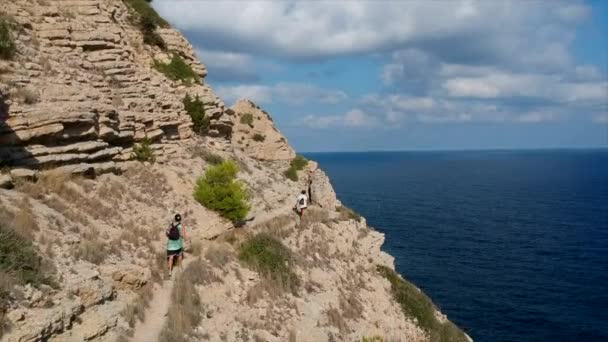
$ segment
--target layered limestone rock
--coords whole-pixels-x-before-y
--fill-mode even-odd
[[[232,136],[232,143],[237,146],[243,149],[246,154],[254,158],[262,160],[290,160],[295,157],[295,153],[285,138],[278,130],[275,126],[272,119],[268,113],[249,100],[241,99],[234,104],[230,109],[236,114],[231,118],[234,123],[234,128]]]
[[[224,104],[206,84],[185,85],[171,80],[152,68],[153,60],[166,61],[169,56],[158,48],[144,45],[142,35],[131,19],[135,14],[121,1],[112,0],[52,1],[17,0],[0,4],[0,11],[19,24],[19,28],[14,30],[18,53],[13,61],[0,61],[0,164],[31,168],[45,168],[65,165],[84,164],[98,171],[115,170],[107,167],[97,168],[97,164],[113,161],[119,163],[132,158],[129,148],[136,142],[148,137],[161,152],[167,142],[191,138],[191,119],[184,111],[182,100],[186,94],[197,95],[203,100],[207,112],[213,116],[212,125],[223,125]],[[202,79],[207,73],[205,66],[197,60],[191,45],[176,30],[169,28],[158,28],[158,33],[165,40],[168,50],[179,54]],[[217,132],[218,137],[229,137],[231,133],[224,129]]]

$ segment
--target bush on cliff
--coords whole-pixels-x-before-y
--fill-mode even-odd
[[[162,50],[166,49],[166,45],[163,39],[156,31],[157,27],[169,27],[169,24],[161,17],[158,14],[150,5],[148,0],[123,0],[136,15],[132,17],[132,21],[134,21],[139,28],[143,35],[144,44],[161,47]]]
[[[285,176],[289,179],[293,181],[298,181],[298,177],[297,172],[301,170],[308,164],[308,160],[302,156],[301,155],[297,155],[290,163],[290,167],[284,173]]]
[[[281,289],[288,290],[295,294],[299,285],[299,280],[296,274],[292,271],[293,258],[289,249],[278,240],[270,235],[265,233],[260,233],[246,241],[241,245],[239,253],[239,259],[247,265],[268,279],[279,285]]]
[[[188,93],[183,100],[184,107],[186,111],[191,118],[193,125],[193,130],[197,133],[202,135],[208,129],[210,121],[208,117],[206,117],[203,103],[200,99],[198,95],[193,99]]]
[[[247,202],[247,196],[242,183],[235,180],[239,168],[231,161],[224,161],[221,163],[211,167],[206,170],[204,175],[197,180],[194,193],[194,198],[200,203],[208,208],[216,211],[222,216],[232,221],[241,220],[246,216],[250,208]]]
[[[250,113],[244,113],[240,118],[240,122],[241,124],[245,124],[253,128],[253,124],[254,120],[253,115]]]
[[[12,23],[9,18],[0,15],[0,59],[9,60],[13,58],[17,51],[16,46],[13,39],[12,32],[13,27]]]
[[[176,53],[172,55],[171,61],[167,64],[154,60],[153,67],[157,70],[162,73],[168,78],[172,80],[178,81],[182,81],[188,83],[197,83],[200,81],[199,77],[189,65],[185,62],[183,58]]]
[[[255,135],[254,133],[253,140],[257,142],[261,142],[265,141],[265,137],[266,138],[264,135],[257,133]]]
[[[149,139],[145,138],[141,143],[133,145],[133,158],[141,162],[145,162],[146,161],[150,162],[154,162],[155,160],[154,152],[151,147],[151,143]]]
[[[416,287],[402,278],[393,270],[385,266],[377,265],[377,271],[391,283],[391,290],[394,298],[401,307],[402,311],[406,316],[415,318],[419,326],[425,330],[429,335],[431,342],[467,342],[468,340],[463,332],[451,322],[447,321],[443,323],[439,321],[435,314],[437,310],[429,297],[428,297]]]
[[[13,227],[20,225],[22,223],[15,222],[19,218],[14,217],[3,210],[0,214],[0,274],[3,279],[2,283],[6,286],[13,282],[20,284],[25,284],[29,283],[35,286],[42,284],[57,286],[53,279],[53,275],[55,271],[54,267],[46,262],[40,255],[36,247],[32,244],[31,237],[27,235],[27,228],[23,227],[23,231],[19,231]],[[9,290],[0,285],[0,303],[3,299]]]

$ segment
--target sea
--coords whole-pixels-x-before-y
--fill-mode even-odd
[[[478,342],[543,341],[608,341],[608,149],[567,150],[428,151],[344,153],[304,153],[307,158],[317,161],[330,178],[340,200],[366,218],[370,226],[385,234],[384,250],[394,256],[397,271],[421,288],[448,317]]]

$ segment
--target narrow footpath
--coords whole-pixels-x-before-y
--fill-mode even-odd
[[[159,342],[160,334],[164,327],[167,318],[167,314],[171,303],[171,294],[176,280],[182,270],[176,267],[171,278],[172,279],[163,280],[161,284],[155,284],[153,295],[148,308],[145,313],[144,322],[137,321],[134,330],[134,334],[130,341],[135,342]],[[193,261],[192,257],[188,255],[184,260],[183,269],[186,269],[189,263]]]

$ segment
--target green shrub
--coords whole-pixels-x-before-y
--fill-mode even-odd
[[[13,26],[10,20],[6,17],[0,16],[0,59],[9,60],[13,58],[17,51],[12,34]]]
[[[139,23],[139,28],[143,35],[143,40],[145,44],[152,46],[157,46],[163,50],[167,49],[166,48],[166,44],[164,40],[156,31],[156,23],[149,17],[141,17]]]
[[[295,182],[296,181],[298,181],[297,169],[289,167],[284,173],[285,176],[289,179]]]
[[[290,163],[290,165],[289,169],[284,172],[284,175],[289,179],[293,181],[298,181],[298,177],[297,172],[301,170],[308,164],[308,160],[302,156],[301,155],[297,155]]]
[[[436,307],[432,302],[430,298],[412,284],[406,281],[402,278],[393,270],[385,266],[378,265],[376,270],[391,283],[391,290],[394,298],[401,307],[402,311],[406,316],[415,318],[419,326],[428,332],[431,342],[467,342],[468,340],[462,331],[452,323],[448,321],[441,323],[435,316]]]
[[[157,70],[162,73],[168,78],[175,81],[182,81],[188,83],[196,83],[200,81],[199,77],[194,71],[184,60],[179,54],[175,53],[172,56],[170,63],[166,64],[156,60],[154,60],[153,67]]]
[[[290,250],[277,239],[266,233],[260,233],[241,244],[239,252],[239,260],[240,260],[263,276],[281,285],[283,289],[287,289],[295,293],[299,284],[299,279],[292,269],[293,265],[293,258]]]
[[[250,113],[244,113],[240,118],[240,123],[250,125],[248,126],[253,127],[253,125],[254,119],[252,114]]]
[[[364,336],[362,337],[361,342],[384,342],[384,340],[381,336],[375,335],[373,336],[368,337]]]
[[[139,161],[143,162],[147,161],[154,162],[155,160],[154,152],[151,147],[151,141],[146,138],[139,144],[135,144],[133,147],[133,158]]]
[[[186,111],[191,118],[193,124],[193,128],[196,133],[201,134],[207,131],[210,123],[210,119],[205,116],[204,104],[200,99],[198,95],[193,99],[188,93],[183,100],[184,107]]]
[[[221,156],[208,152],[203,157],[206,162],[212,165],[216,165],[221,164],[224,160]]]
[[[170,26],[167,21],[164,20],[154,9],[149,3],[153,1],[143,0],[123,0],[129,7],[132,10],[137,13],[140,18],[148,18],[159,26],[165,28]]]
[[[150,4],[148,0],[124,0],[133,13],[132,20],[136,23],[143,35],[143,39],[145,44],[153,46],[157,46],[164,50],[166,49],[166,44],[160,35],[156,31],[157,27],[169,27],[169,24],[161,17],[158,14]]]
[[[308,164],[308,160],[302,156],[300,155],[298,155],[291,161],[290,166],[292,167],[299,171],[304,169],[304,167]]]
[[[253,140],[259,142],[263,142],[265,140],[265,136],[261,134],[258,133],[254,134],[253,139]]]
[[[17,283],[22,284],[30,283],[35,286],[42,284],[56,286],[53,277],[55,270],[52,265],[44,261],[31,241],[31,236],[25,236],[10,227],[13,224],[11,219],[6,219],[3,214],[2,220],[0,220],[0,273],[11,275]]]
[[[238,168],[232,161],[223,161],[222,163],[213,166],[206,170],[204,175],[197,180],[194,193],[194,198],[200,203],[206,207],[216,211],[222,216],[233,221],[244,219],[250,208],[247,202],[247,194],[242,184],[235,180]]]

